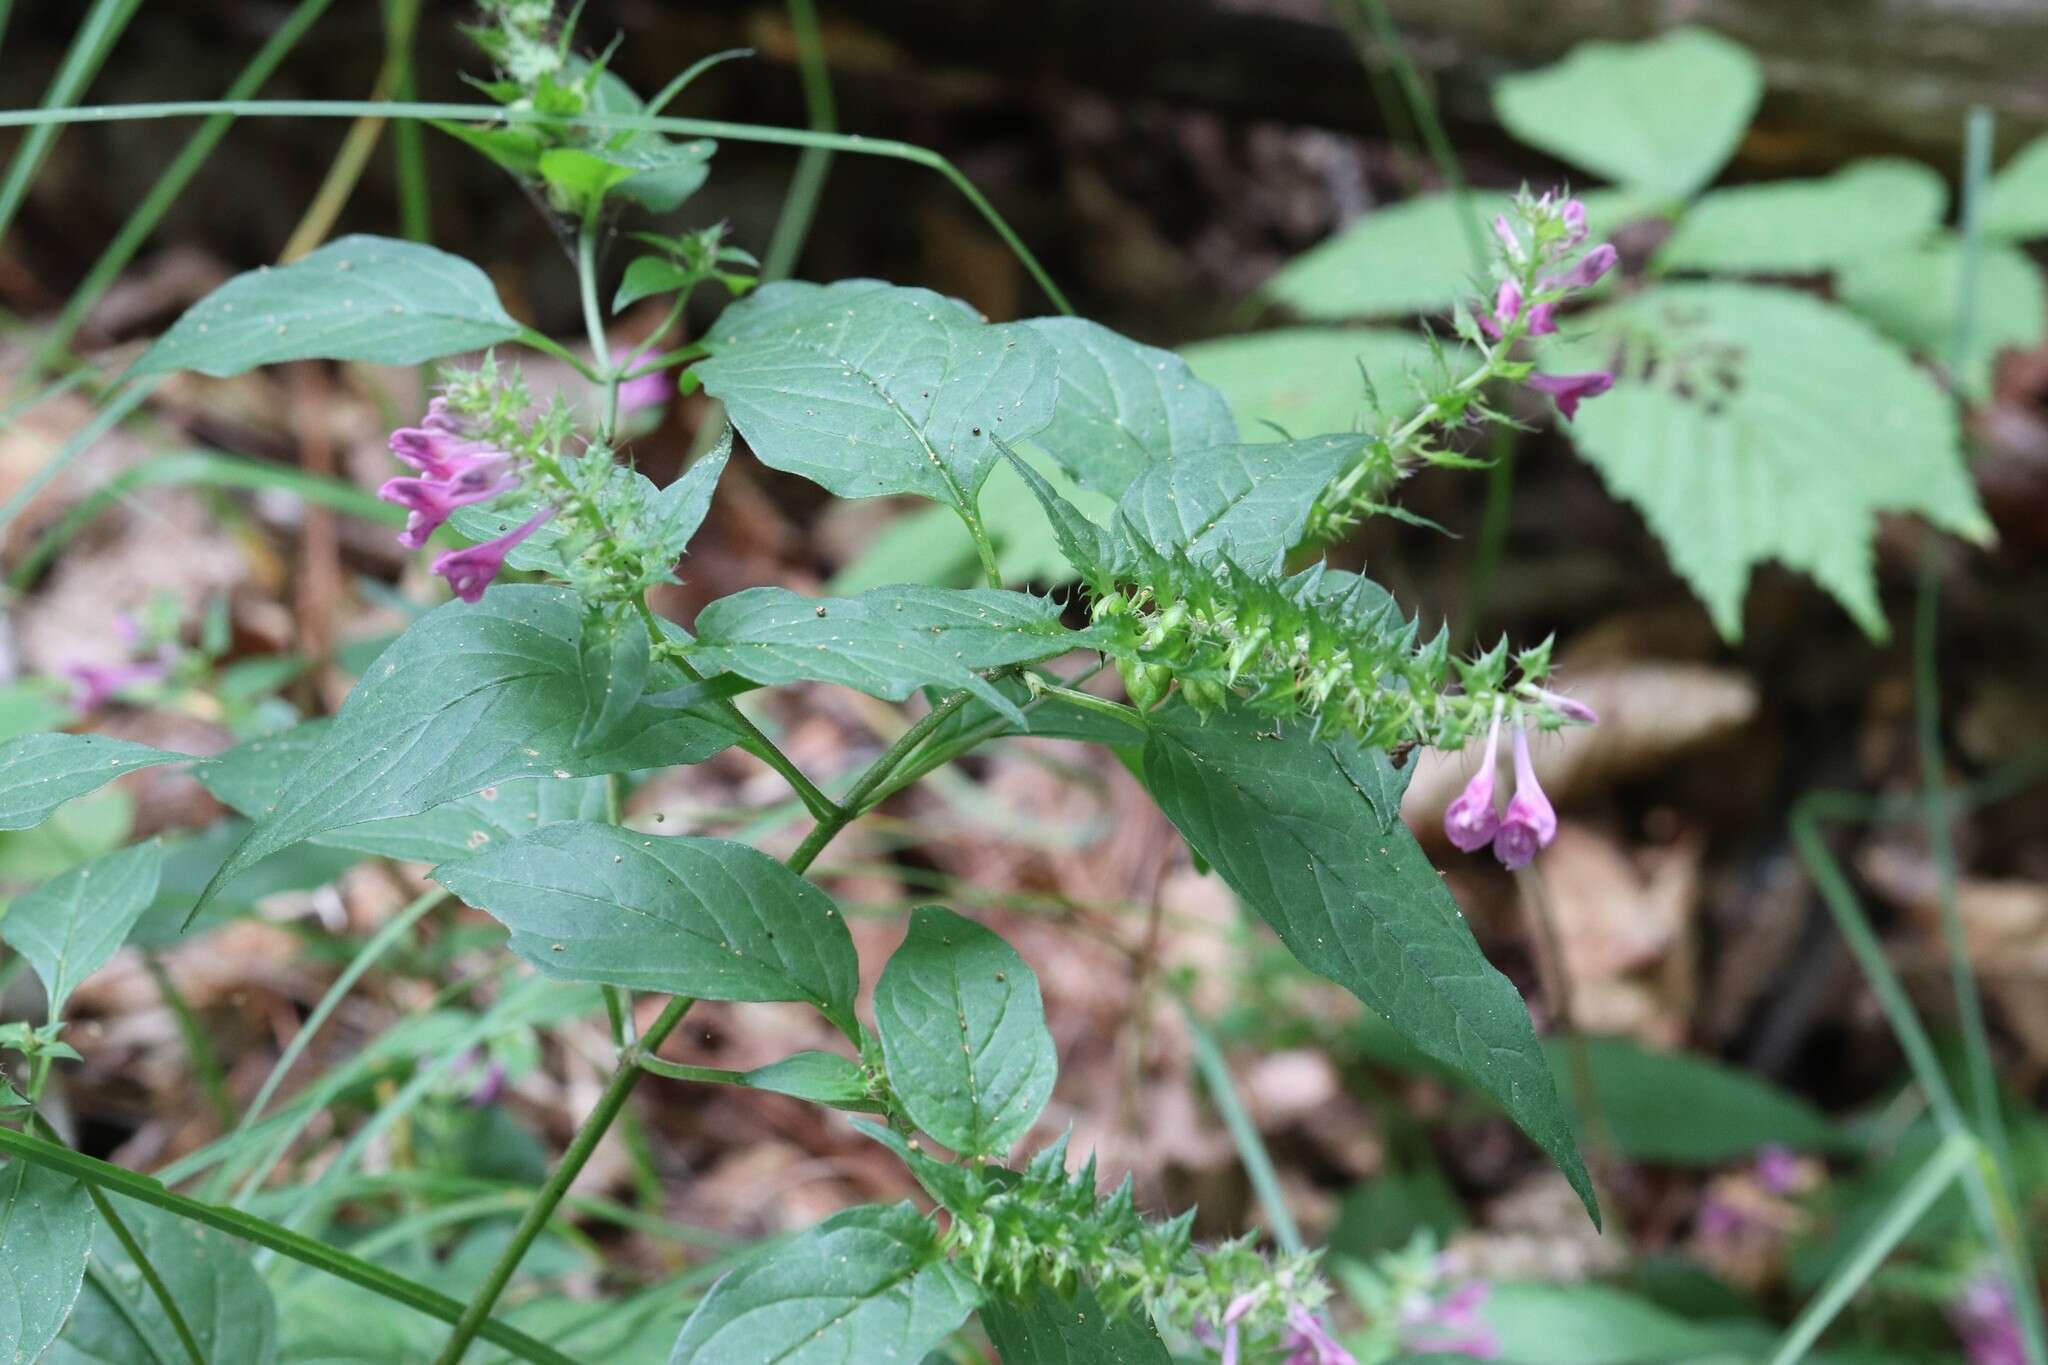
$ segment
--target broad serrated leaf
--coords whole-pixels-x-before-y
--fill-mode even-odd
[[[958,1328],[979,1303],[979,1290],[944,1257],[936,1229],[907,1202],[892,1206],[869,1205],[852,1208],[754,1256],[716,1284],[686,1324],[669,1358],[669,1365],[733,1365],[737,1362],[774,1362],[778,1365],[914,1365]]]
[[[200,1228],[155,1207],[122,1200],[117,1209],[176,1304],[207,1361],[243,1365],[268,1365],[277,1358],[277,1312],[269,1290],[252,1266],[243,1245],[218,1232]],[[101,1224],[94,1235],[93,1260],[107,1271],[106,1279],[89,1278],[60,1339],[43,1359],[43,1365],[127,1365],[187,1359],[157,1298],[110,1229]]]
[[[621,606],[607,611],[594,611],[585,616],[579,648],[583,691],[583,715],[572,743],[581,749],[609,738],[640,703],[652,665],[650,641],[646,625],[630,608]]]
[[[1597,1221],[1593,1190],[1524,1004],[1512,985],[1486,961],[1440,878],[1404,825],[1386,824],[1359,790],[1329,745],[1303,735],[1280,737],[1260,722],[1226,715],[1204,723],[1182,713],[1157,718],[1143,758],[1143,781],[1189,844],[1271,926],[1302,964],[1346,988],[1418,1048],[1485,1091],[1558,1164]]]
[[[705,672],[730,672],[767,685],[813,680],[841,685],[898,702],[924,686],[964,687],[1001,709],[1015,712],[1006,699],[979,676],[981,671],[1035,662],[1089,645],[1090,637],[1062,626],[1060,604],[1048,598],[995,589],[956,590],[901,585],[872,589],[853,598],[811,599],[775,586],[749,589],[709,604],[698,617],[688,655]]]
[[[1981,228],[1990,237],[2011,240],[2022,240],[2048,235],[2048,134],[2029,142],[1995,174],[1988,186],[1982,211]]]
[[[1494,89],[1494,108],[1503,125],[1520,140],[1631,190],[1659,199],[1684,200],[1712,181],[1738,145],[1763,92],[1763,74],[1755,58],[1742,45],[1703,28],[1681,27],[1641,43],[1585,42],[1552,66],[1499,80]]]
[[[584,609],[574,593],[554,587],[502,585],[489,589],[479,604],[448,603],[419,619],[372,664],[327,731],[207,891],[264,857],[307,838],[371,821],[413,815],[513,779],[552,776],[560,780],[702,761],[737,738],[716,714],[638,706],[594,749],[573,743],[584,711],[580,645]],[[651,669],[648,692],[682,686],[684,675],[665,662]]]
[[[1482,291],[1478,279],[1489,241],[1487,223],[1510,206],[1510,196],[1491,192],[1430,193],[1371,210],[1328,239],[1284,265],[1265,285],[1262,294],[1302,318],[1329,321],[1441,312]]]
[[[765,464],[807,477],[843,498],[915,493],[968,511],[996,457],[995,439],[1020,440],[1041,431],[1052,420],[1057,394],[1057,360],[1050,345],[1026,325],[987,325],[957,302],[926,290],[853,279],[825,287],[796,281],[771,284],[729,307],[704,339],[710,356],[694,368],[707,392],[723,401],[735,426]]]
[[[1126,492],[1117,505],[1120,524],[1154,550],[1167,554],[1183,553],[1197,562],[1221,556],[1256,572],[1279,567],[1287,552],[1302,540],[1310,513],[1324,489],[1340,474],[1366,457],[1376,440],[1366,436],[1329,436],[1286,442],[1226,446],[1186,452],[1149,468]]]
[[[1882,157],[1854,162],[1827,177],[1738,186],[1711,191],[1688,209],[1654,260],[1658,269],[1756,273],[1802,273],[1830,270],[1910,245],[1936,230],[1949,197],[1944,180],[1929,167],[1914,161]]]
[[[26,958],[47,990],[50,1019],[59,1019],[70,995],[83,980],[104,965],[122,945],[133,925],[156,897],[162,864],[162,845],[153,840],[91,860],[47,882],[14,901],[0,918],[0,938]]]
[[[846,1110],[884,1112],[885,1106],[870,1095],[867,1077],[858,1064],[838,1054],[815,1051],[805,1051],[742,1074],[738,1082],[746,1087],[791,1096],[813,1103]]]
[[[1003,442],[1002,449],[1008,466],[1024,484],[1045,516],[1048,527],[1063,556],[1082,575],[1094,575],[1117,563],[1120,541],[1085,513],[1009,444]]]
[[[41,733],[20,736],[0,745],[0,830],[18,830],[40,825],[67,801],[92,792],[127,772],[170,763],[191,761],[191,756],[162,750],[130,741],[96,735]]]
[[[503,842],[546,824],[570,820],[603,818],[606,779],[600,777],[562,779],[551,776],[508,780],[412,815],[367,822],[312,836],[311,844],[373,856],[432,863],[464,858],[493,842]],[[259,820],[272,812],[288,783],[323,742],[333,722],[316,719],[281,733],[245,742],[206,763],[196,774],[210,793],[242,815]]]
[[[1956,366],[1956,322],[1966,253],[1958,236],[1945,233],[1917,246],[1858,261],[1840,273],[1836,284],[1842,301],[1884,331],[1946,369]],[[1991,398],[1996,360],[2005,350],[2031,350],[2042,343],[2048,302],[2040,270],[2023,250],[2005,243],[1980,243],[1965,347],[1955,385],[1972,400],[1983,402]]]
[[[1372,329],[1288,328],[1196,343],[1181,349],[1195,373],[1222,392],[1237,418],[1240,440],[1256,442],[1374,428],[1386,421],[1402,419],[1419,407],[1417,382],[1432,361],[1430,347],[1416,334]],[[1374,393],[1386,411],[1376,412],[1371,404]]]
[[[1645,292],[1588,319],[1586,339],[1558,355],[1559,371],[1609,364],[1619,341],[1626,357],[1614,390],[1584,405],[1570,428],[1574,444],[1616,494],[1639,507],[1680,573],[1707,606],[1724,637],[1740,638],[1742,599],[1753,565],[1772,558],[1812,574],[1874,638],[1887,632],[1875,585],[1872,541],[1878,512],[1914,512],[1955,533],[1982,539],[1990,530],[1962,464],[1954,406],[1904,353],[1851,313],[1801,293],[1743,284],[1678,284]]]
[[[1193,375],[1186,363],[1172,352],[1140,344],[1092,321],[1064,317],[1033,320],[1019,325],[1036,333],[1051,346],[1058,367],[1058,401],[1051,423],[1032,439],[1084,488],[1115,498],[1150,464],[1176,451],[1223,445],[1235,439],[1235,421],[1222,395]]]
[[[463,900],[492,914],[511,930],[510,948],[552,976],[705,999],[808,1002],[854,1039],[860,1035],[852,1012],[859,970],[849,931],[832,899],[772,858],[748,846],[720,839],[646,836],[611,824],[559,823],[434,870],[434,878]]]
[[[220,378],[263,365],[299,359],[340,359],[404,366],[498,344],[520,336],[524,328],[506,313],[487,275],[470,262],[426,245],[354,234],[320,248],[287,266],[260,268],[233,278],[193,306],[137,361],[131,373],[138,376],[188,369]]]
[[[0,1362],[33,1362],[39,1360],[63,1327],[79,1295],[97,1218],[86,1188],[77,1181],[17,1159],[0,1168]],[[0,1080],[0,1095],[11,1093]]]
[[[1087,1283],[1081,1280],[1065,1295],[1041,1283],[1033,1285],[1023,1299],[1001,1298],[985,1302],[979,1315],[1003,1365],[1172,1365],[1173,1359],[1142,1309],[1134,1306],[1114,1316],[1104,1309]]]
[[[1036,1119],[1050,1096],[1057,1073],[1057,1055],[1046,1025],[1037,979],[1023,959],[995,933],[942,907],[926,906],[914,910],[907,938],[890,959],[874,991],[874,1011],[891,1084],[908,1115],[926,1132],[960,1155],[1003,1157]]]
[[[1849,1135],[1802,1099],[1758,1077],[1696,1055],[1651,1050],[1625,1037],[1553,1040],[1547,1047],[1559,1085],[1569,1084],[1573,1067],[1583,1061],[1588,1082],[1597,1096],[1604,1135],[1618,1153],[1633,1160],[1703,1166],[1743,1160],[1765,1146],[1777,1145],[1804,1152],[1835,1153],[1852,1146]]]

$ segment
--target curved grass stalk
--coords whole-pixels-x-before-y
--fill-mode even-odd
[[[763,259],[762,280],[770,282],[790,277],[807,237],[834,153],[823,147],[806,147],[800,154]],[[788,0],[788,11],[796,43],[808,121],[812,131],[828,134],[837,132],[836,102],[813,0]]]
[[[86,15],[46,93],[43,111],[58,114],[84,91],[139,8],[141,0],[96,0]],[[0,236],[8,229],[56,136],[58,119],[35,125],[19,147],[0,186]]]
[[[576,125],[602,129],[642,131],[878,156],[918,164],[942,176],[963,195],[1022,264],[1060,313],[1073,316],[1073,307],[1017,233],[972,182],[949,159],[930,149],[896,140],[722,121],[617,113],[588,112],[574,117],[476,103],[273,100],[215,100],[147,102],[24,111],[0,111],[0,127],[41,127],[129,120],[212,116],[218,114],[247,117],[443,119],[474,122]]]

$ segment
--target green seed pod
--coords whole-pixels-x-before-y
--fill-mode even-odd
[[[1119,661],[1118,668],[1131,703],[1141,711],[1149,711],[1165,698],[1173,680],[1172,671],[1165,666],[1132,660]]]

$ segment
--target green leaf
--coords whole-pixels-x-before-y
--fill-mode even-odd
[[[127,772],[170,763],[191,761],[191,757],[129,741],[96,735],[38,733],[18,737],[0,745],[0,830],[22,830],[41,824],[66,802],[94,791]]]
[[[1997,172],[1988,186],[1982,212],[1982,231],[1992,237],[2017,241],[2048,235],[2048,134],[2032,140]]]
[[[277,1313],[269,1291],[240,1244],[217,1232],[200,1229],[168,1212],[123,1201],[117,1211],[162,1280],[208,1361],[246,1365],[267,1365],[277,1357]],[[159,1360],[181,1362],[186,1358],[159,1302],[111,1230],[102,1224],[94,1235],[93,1260],[107,1271],[106,1279],[90,1278],[58,1343],[43,1357],[44,1365],[133,1365]]]
[[[1960,295],[1964,251],[1956,235],[1945,233],[1918,246],[1859,261],[1843,271],[1837,282],[1842,301],[1885,332],[1947,369],[1956,363],[1956,306]],[[2048,303],[2039,269],[2025,252],[2011,244],[1981,243],[1967,341],[1956,386],[1979,403],[1991,398],[1996,360],[2006,350],[2031,350],[2042,343]]]
[[[1196,343],[1181,349],[1195,373],[1222,392],[1236,416],[1241,440],[1268,441],[1375,426],[1377,416],[1399,420],[1420,406],[1412,375],[1424,374],[1431,361],[1431,350],[1419,336],[1403,332],[1362,329],[1288,328]],[[1374,413],[1366,379],[1387,411]]]
[[[593,611],[584,618],[580,650],[584,702],[582,718],[572,743],[583,749],[609,737],[626,721],[641,700],[652,664],[648,627],[629,606],[619,605],[610,610]]]
[[[1019,325],[1044,339],[1057,357],[1059,396],[1051,424],[1032,439],[1083,487],[1115,498],[1149,465],[1177,451],[1227,444],[1235,439],[1235,423],[1223,396],[1194,376],[1184,361],[1169,351],[1142,345],[1098,324],[1079,318],[1034,319]]]
[[[1694,1365],[1730,1365],[1762,1359],[1775,1335],[1765,1323],[1746,1321],[1694,1323],[1620,1290],[1592,1284],[1505,1283],[1497,1285],[1479,1313],[1500,1336],[1502,1358],[1518,1365],[1639,1365],[1647,1361],[1690,1362]]]
[[[673,292],[702,279],[701,275],[666,257],[657,255],[644,255],[633,260],[626,269],[612,303],[613,310],[617,311],[650,296]]]
[[[426,120],[434,127],[456,138],[515,176],[527,179],[538,177],[539,158],[546,145],[545,137],[535,125],[512,125],[508,126],[470,125],[443,120]]]
[[[874,994],[874,1012],[891,1083],[909,1116],[926,1132],[961,1156],[1004,1156],[1036,1120],[1050,1096],[1057,1073],[1057,1055],[1046,1025],[1037,979],[1023,959],[995,933],[942,907],[924,906],[913,911],[908,936],[886,965]]]
[[[1709,1166],[1745,1158],[1772,1143],[1800,1151],[1830,1153],[1849,1150],[1848,1136],[1808,1103],[1754,1076],[1690,1054],[1655,1052],[1622,1037],[1581,1039],[1606,1132],[1619,1154],[1636,1160]],[[1545,1045],[1560,1087],[1569,1084],[1573,1045],[1561,1038]]]
[[[162,868],[162,846],[153,840],[90,861],[46,883],[13,902],[0,919],[0,937],[30,962],[49,996],[49,1018],[60,1019],[69,996],[81,982],[104,965],[122,945],[134,924],[155,898]]]
[[[233,278],[193,306],[137,361],[130,374],[140,376],[186,369],[225,378],[265,364],[318,357],[405,366],[518,338],[525,329],[505,312],[487,275],[466,260],[421,244],[354,234],[323,246],[288,266],[262,268]]]
[[[431,863],[464,858],[493,842],[504,842],[546,824],[569,820],[602,819],[605,807],[605,778],[562,779],[551,776],[508,780],[416,814],[367,822],[315,835],[309,843],[372,856]],[[246,817],[261,818],[273,810],[291,779],[324,742],[332,721],[308,721],[281,734],[247,741],[198,769],[200,781],[213,795]],[[206,879],[188,888],[196,893]]]
[[[1687,210],[1655,259],[1658,269],[1719,271],[1734,273],[1803,273],[1829,270],[1912,244],[1937,229],[1947,204],[1947,188],[1940,175],[1921,163],[1884,157],[1853,162],[1826,178],[1739,186],[1712,191]]]
[[[636,172],[617,186],[618,194],[659,215],[675,210],[706,181],[716,143],[701,139],[679,144],[656,132],[635,130],[611,135],[604,154]],[[643,114],[646,106],[626,82],[610,71],[600,72],[593,90],[592,110],[599,113]]]
[[[1740,638],[1742,599],[1753,565],[1772,558],[1813,575],[1875,639],[1887,633],[1875,582],[1872,544],[1878,512],[1910,512],[1978,541],[1991,533],[1962,464],[1953,404],[1902,352],[1854,315],[1803,294],[1751,284],[1675,284],[1647,291],[1590,318],[1586,341],[1561,350],[1557,370],[1610,364],[1619,338],[1626,358],[1615,390],[1585,404],[1570,429],[1575,444],[1616,495],[1636,505],[1725,637]]]
[[[1491,218],[1510,207],[1510,196],[1488,193],[1430,193],[1371,210],[1327,240],[1288,263],[1264,285],[1264,295],[1301,318],[1325,321],[1445,312],[1464,299],[1483,292],[1476,281],[1482,265],[1474,259],[1472,233],[1478,233],[1482,252],[1489,249]]]
[[[170,947],[229,921],[254,915],[267,897],[331,885],[361,860],[354,852],[310,843],[280,852],[249,869],[217,893],[204,917],[191,917],[200,892],[248,829],[246,821],[226,818],[194,836],[164,840],[164,860],[157,895],[127,935],[127,945],[147,949]]]
[[[1521,141],[1644,195],[1674,201],[1687,199],[1712,180],[1736,149],[1761,97],[1764,82],[1759,64],[1743,46],[1704,28],[1682,27],[1641,43],[1585,42],[1550,67],[1501,79],[1494,88],[1495,110],[1503,125]]]
[[[0,1292],[0,1361],[36,1362],[60,1332],[79,1295],[97,1218],[87,1191],[81,1183],[17,1159],[0,1168]]]
[[[803,1051],[771,1064],[743,1073],[740,1083],[747,1087],[792,1096],[809,1102],[847,1110],[882,1112],[883,1106],[871,1096],[868,1079],[858,1064],[840,1055],[818,1051]]]
[[[854,598],[811,599],[775,586],[752,588],[711,603],[698,616],[690,656],[705,672],[730,672],[767,685],[821,680],[900,702],[925,685],[963,688],[1014,715],[1010,701],[979,676],[979,671],[1036,662],[1088,644],[1088,634],[1063,627],[1059,602],[1022,593],[991,589],[955,590],[901,585],[872,589]]]
[[[980,1292],[969,1278],[944,1258],[935,1228],[907,1202],[891,1206],[869,1205],[848,1209],[783,1243],[757,1253],[715,1286],[684,1327],[668,1365],[729,1365],[743,1361],[775,1362],[779,1365],[843,1365],[855,1361],[912,1365],[951,1335],[977,1306]]]
[[[1325,488],[1340,474],[1366,457],[1376,440],[1366,436],[1328,436],[1287,442],[1227,446],[1190,451],[1150,467],[1125,493],[1117,508],[1122,526],[1161,553],[1181,552],[1197,562],[1223,556],[1254,572],[1280,566],[1288,551],[1301,541],[1312,509]]]
[[[1271,926],[1302,964],[1345,987],[1430,1057],[1452,1068],[1496,1100],[1519,1126],[1558,1163],[1597,1221],[1592,1188],[1527,1013],[1514,987],[1485,960],[1453,899],[1404,825],[1386,825],[1327,744],[1305,737],[1274,738],[1261,723],[1225,715],[1202,724],[1183,711],[1158,717],[1144,752],[1142,780],[1189,844]]]
[[[560,197],[556,201],[570,207],[579,216],[601,202],[608,192],[635,174],[635,168],[597,152],[581,148],[553,148],[541,153],[537,161],[538,176]]]
[[[767,855],[742,844],[719,839],[645,836],[607,823],[562,822],[434,870],[434,879],[467,902],[490,913],[512,930],[510,948],[552,976],[705,999],[810,1002],[852,1038],[860,1037],[853,1013],[859,966],[844,919],[829,897]]]
[[[475,605],[452,601],[420,618],[375,661],[317,745],[290,777],[281,794],[210,884],[207,894],[256,861],[301,840],[373,820],[412,815],[513,779],[551,775],[560,780],[702,761],[737,738],[716,715],[639,706],[596,748],[573,742],[583,715],[584,690],[580,654],[583,608],[573,592],[553,587],[500,585]],[[672,665],[660,664],[648,676],[650,693],[678,687],[686,680]]]
[[[1001,1298],[983,1304],[980,1318],[1003,1365],[1172,1365],[1172,1358],[1142,1310],[1134,1307],[1111,1317],[1085,1282],[1078,1282],[1067,1296],[1042,1284],[1035,1284],[1022,1299]]]
[[[997,455],[995,439],[1021,440],[1045,429],[1055,413],[1057,360],[1050,345],[1025,325],[989,326],[960,304],[928,290],[894,287],[868,279],[821,286],[794,281],[771,284],[729,307],[704,339],[711,356],[695,367],[706,392],[724,401],[734,424],[766,465],[807,477],[843,498],[912,492],[968,511]]]

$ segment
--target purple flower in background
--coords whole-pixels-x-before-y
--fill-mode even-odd
[[[1502,1351],[1498,1335],[1477,1313],[1490,1294],[1490,1285],[1482,1280],[1470,1280],[1441,1298],[1423,1300],[1402,1313],[1402,1349],[1415,1354],[1459,1354],[1482,1360],[1497,1359]]]
[[[1445,833],[1452,843],[1465,852],[1474,852],[1492,841],[1500,822],[1495,803],[1495,787],[1500,717],[1496,710],[1480,766],[1459,796],[1450,803],[1445,812]]]
[[[1557,824],[1554,810],[1538,783],[1529,754],[1526,729],[1517,724],[1514,737],[1516,789],[1493,840],[1494,853],[1504,867],[1513,870],[1526,866],[1540,849],[1546,847],[1554,840]]]
[[[1503,281],[1498,289],[1493,314],[1479,318],[1481,326],[1490,337],[1498,338],[1513,324],[1520,315],[1523,303],[1523,295],[1517,280],[1510,278]]]
[[[1280,1346],[1288,1352],[1283,1365],[1358,1365],[1357,1358],[1334,1338],[1313,1313],[1297,1302],[1289,1306],[1287,1317],[1287,1329]]]
[[[1566,249],[1570,249],[1585,239],[1588,231],[1585,208],[1582,202],[1574,198],[1565,201],[1559,209],[1559,219],[1566,229],[1566,235],[1561,244]]]
[[[556,508],[548,505],[520,526],[492,540],[467,548],[447,552],[437,557],[432,566],[432,571],[445,577],[458,598],[468,603],[475,604],[501,570],[506,556],[556,514]]]
[[[621,414],[630,414],[665,405],[675,397],[676,388],[672,374],[667,371],[658,371],[623,381],[618,390],[618,403]],[[619,347],[612,352],[612,361],[623,370],[628,370],[647,359],[649,346],[636,351],[628,347]]]
[[[1948,1316],[1963,1344],[1969,1365],[2025,1365],[2028,1359],[2013,1302],[2007,1285],[1999,1278],[1988,1275],[1974,1281],[1947,1307]]]
[[[1614,375],[1606,372],[1591,372],[1582,374],[1566,375],[1531,374],[1525,381],[1528,386],[1553,398],[1562,416],[1568,420],[1573,419],[1581,401],[1608,392],[1614,384]]]
[[[1781,1197],[1798,1193],[1805,1181],[1799,1155],[1781,1144],[1767,1144],[1757,1151],[1754,1162],[1754,1173],[1758,1183],[1766,1192]]]
[[[78,663],[64,666],[60,672],[71,684],[70,706],[81,715],[89,714],[102,708],[119,693],[135,685],[163,680],[168,672],[168,663],[160,659],[106,664]]]

